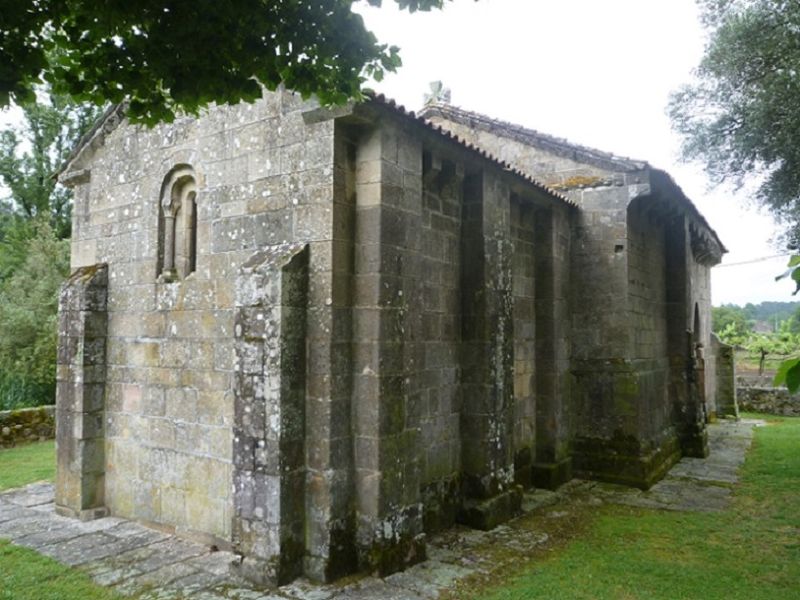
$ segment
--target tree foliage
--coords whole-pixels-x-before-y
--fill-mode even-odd
[[[0,197],[0,409],[53,402],[55,385],[57,297],[60,284],[69,272],[69,245],[71,197],[69,191],[57,186],[52,175],[96,117],[99,109],[78,106],[64,98],[37,90],[37,103],[22,106],[21,124],[0,131],[0,190],[7,195]]]
[[[674,127],[683,135],[683,154],[686,159],[702,161],[714,182],[731,181],[739,185],[755,172],[764,177],[757,196],[787,225],[787,242],[795,248],[800,242],[800,105],[797,100],[800,96],[800,3],[795,0],[698,0],[709,37],[703,58],[696,72],[696,81],[673,94],[670,104],[670,114]]]
[[[780,385],[785,385],[791,393],[796,393],[800,388],[800,357],[795,356],[782,361],[778,368],[773,384],[777,386]],[[795,281],[797,286],[794,295],[800,290],[800,256],[795,255],[790,258],[787,271],[775,279],[780,279],[786,277],[790,277]],[[794,325],[792,330],[797,334],[800,329],[800,309],[798,309],[792,320]]]
[[[756,321],[777,322],[792,318],[800,307],[800,302],[794,301],[764,301],[757,304],[747,302],[741,309],[748,320]],[[737,308],[736,305],[727,305]]]
[[[31,225],[33,233],[22,242],[23,262],[0,285],[0,406],[4,408],[53,402],[55,387],[55,364],[56,358],[58,289],[69,272],[69,241],[60,239],[47,221],[41,218]]]
[[[716,307],[712,307],[712,330],[720,335],[744,337],[752,330],[752,325],[748,320],[745,311],[741,307],[731,304]],[[729,340],[725,343],[731,343]]]
[[[319,0],[304,2],[290,0],[110,0],[98,3],[79,0],[0,0],[0,105],[32,99],[34,88],[44,77],[57,91],[97,103],[130,101],[129,117],[150,123],[172,119],[177,110],[193,113],[208,102],[227,103],[256,100],[261,94],[261,84],[272,90],[282,83],[305,97],[314,94],[324,103],[340,103],[357,96],[366,77],[381,78],[386,71],[393,71],[401,64],[397,47],[381,44],[353,8],[354,0]],[[412,12],[443,7],[446,0],[394,0],[401,8]],[[368,5],[380,6],[383,0],[365,0]]]
[[[722,341],[736,348],[745,350],[751,358],[758,361],[759,375],[763,375],[767,358],[785,358],[778,370],[780,376],[785,362],[794,360],[793,356],[800,353],[800,312],[797,308],[797,303],[765,302],[758,305],[748,304],[744,307],[730,304],[712,308],[712,328]],[[753,326],[758,322],[764,323],[766,320],[774,328],[767,331],[756,331]]]
[[[40,89],[35,102],[21,106],[23,120],[19,125],[0,131],[0,182],[8,191],[5,197],[0,196],[0,240],[5,240],[17,220],[27,221],[40,217],[48,219],[59,237],[68,237],[70,232],[70,204],[71,196],[69,190],[56,185],[53,175],[82,135],[91,125],[100,113],[96,107],[78,105],[66,97],[50,94]],[[0,258],[0,278],[2,278],[4,258]],[[20,232],[18,225],[17,236],[24,234],[25,225]],[[15,252],[11,248],[5,247],[4,253]]]

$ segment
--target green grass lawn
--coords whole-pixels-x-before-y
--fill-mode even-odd
[[[733,507],[721,514],[692,514],[612,506],[592,507],[581,535],[539,556],[521,560],[506,573],[495,574],[474,593],[457,592],[455,597],[490,600],[569,599],[709,599],[741,600],[800,598],[800,419],[768,417],[771,426],[757,429],[754,443],[743,470],[741,483],[736,487]]]
[[[87,575],[80,571],[68,568],[31,550],[11,545],[6,541],[0,540],[0,600],[116,600],[123,597],[109,590],[95,585]]]
[[[756,437],[743,470],[741,483],[736,486],[733,506],[725,513],[709,514],[680,513],[615,506],[571,506],[572,518],[555,521],[567,523],[563,531],[550,531],[555,543],[533,556],[508,556],[511,550],[496,549],[504,567],[487,578],[465,582],[451,591],[450,598],[479,598],[483,600],[586,599],[618,599],[779,600],[800,598],[800,419],[769,417],[770,426],[756,429]],[[31,551],[0,541],[0,600],[72,600],[118,598],[109,591],[95,586],[82,573],[62,566]],[[0,451],[0,490],[53,476],[53,443],[47,443]],[[534,529],[541,530],[542,518],[535,515],[523,519]]]
[[[47,441],[0,450],[0,491],[25,485],[40,480],[53,480],[55,473],[55,445],[53,441]]]
[[[114,600],[122,597],[107,589],[94,585],[89,577],[83,573],[64,566],[31,550],[12,545],[7,541],[0,539],[0,600]],[[49,441],[0,450],[0,491],[22,486],[40,480],[52,480],[55,472],[55,453],[53,441]]]

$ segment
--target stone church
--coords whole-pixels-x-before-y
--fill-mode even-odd
[[[381,96],[331,110],[281,90],[253,104],[209,108],[203,115],[148,129],[127,123],[123,106],[112,107],[80,143],[58,177],[74,191],[72,275],[61,290],[59,319],[57,512],[84,520],[113,514],[185,534],[241,555],[234,567],[251,579],[276,585],[302,575],[323,582],[363,569],[386,575],[425,558],[426,535],[459,523],[489,529],[517,514],[525,487],[555,488],[575,476],[648,488],[680,457],[707,455],[706,422],[734,408],[731,355],[710,334],[710,271],[726,250],[714,231],[669,175],[643,162],[624,159],[441,103],[431,103],[417,116]]]

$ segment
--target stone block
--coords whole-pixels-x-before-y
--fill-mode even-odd
[[[544,463],[546,462],[537,462],[533,464],[532,471],[532,482],[535,487],[551,490],[555,490],[562,485],[572,479],[572,458],[570,457],[558,462]]]
[[[522,486],[514,486],[513,488],[485,500],[466,500],[457,518],[460,522],[476,529],[487,531],[499,525],[520,514],[522,497]]]

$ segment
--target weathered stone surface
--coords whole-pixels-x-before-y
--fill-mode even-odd
[[[648,488],[682,456],[707,453],[706,421],[730,403],[718,384],[729,379],[723,348],[709,343],[710,268],[724,250],[713,231],[667,175],[642,162],[615,157],[449,107],[428,111],[438,124],[477,145],[475,149],[378,98],[331,112],[281,89],[253,104],[212,107],[201,115],[146,129],[125,123],[122,109],[111,111],[94,141],[75,153],[61,178],[75,189],[71,262],[77,270],[61,296],[58,409],[60,455],[56,511],[86,519],[111,514],[144,522],[228,552],[238,576],[275,585],[302,576],[321,583],[360,571],[387,576],[425,560],[433,536],[461,522],[487,530],[514,517],[532,485],[557,489],[576,475]],[[151,561],[192,594],[233,597],[214,583],[225,574],[182,561],[173,568],[156,542],[138,534],[117,536],[109,528],[83,532],[84,557],[124,590],[145,584]],[[60,552],[74,542],[64,534],[48,540],[33,516],[25,527],[33,542]],[[430,586],[403,590],[381,582],[384,592],[424,598]],[[111,563],[114,551],[147,569]],[[346,591],[354,597],[368,593],[360,583]],[[509,159],[512,169],[481,150]]]
[[[730,374],[717,370],[710,340],[710,265],[720,259],[723,246],[667,175],[640,161],[625,159],[441,103],[424,108],[426,118],[563,192],[579,207],[566,248],[571,277],[560,277],[556,255],[547,241],[537,254],[555,258],[537,267],[537,348],[548,348],[552,361],[544,353],[537,354],[536,445],[534,476],[542,485],[557,485],[569,476],[571,457],[577,474],[646,487],[656,481],[681,453],[700,456],[707,452],[704,422],[715,412],[718,377],[729,383]],[[537,241],[549,239],[548,220],[543,214],[538,220]],[[567,317],[571,320],[566,335],[557,330]],[[563,297],[572,300],[565,305],[552,302]]]
[[[61,514],[87,520],[105,516],[105,438],[104,407],[106,356],[108,267],[104,263],[78,268],[63,285],[59,297],[59,336],[57,366],[56,431],[58,453],[57,458],[56,510]]]
[[[734,348],[721,342],[716,335],[712,334],[711,340],[716,372],[716,393],[715,398],[717,416],[739,418],[739,409],[737,396]]]
[[[234,497],[233,541],[235,550],[244,557],[238,564],[242,574],[253,581],[275,585],[287,583],[301,574],[304,549],[305,513],[304,469],[305,463],[305,353],[308,276],[308,247],[283,245],[260,251],[246,261],[236,281],[236,308],[234,322]]]

